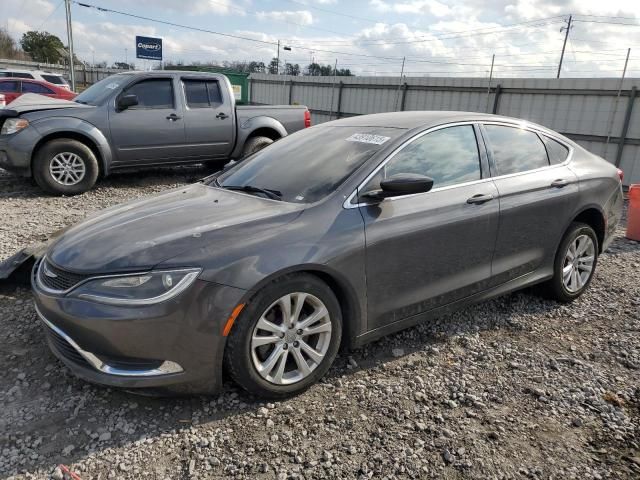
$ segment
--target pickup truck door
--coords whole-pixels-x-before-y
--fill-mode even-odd
[[[181,103],[176,101],[176,88],[173,77],[159,77],[143,79],[125,87],[120,95],[135,94],[140,104],[119,112],[113,104],[109,109],[109,119],[112,142],[115,148],[117,164],[126,163],[134,165],[159,164],[183,160],[185,156],[183,150],[185,140],[184,123]]]
[[[184,116],[186,141],[184,151],[187,156],[192,159],[210,159],[227,158],[230,154],[234,144],[235,128],[235,116],[234,102],[230,95],[227,83],[213,79],[194,76],[190,77],[186,76],[181,78],[184,104]]]

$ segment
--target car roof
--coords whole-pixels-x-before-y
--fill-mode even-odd
[[[404,111],[402,112],[389,112],[349,117],[334,121],[329,124],[332,126],[353,126],[388,127],[410,129],[421,127],[426,127],[439,125],[445,123],[469,121],[504,121],[510,123],[530,124],[531,123],[521,119],[477,112],[453,111]]]

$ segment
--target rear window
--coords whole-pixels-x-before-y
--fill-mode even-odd
[[[26,82],[22,82],[22,93],[33,93],[46,95],[55,93],[54,91],[42,85],[36,83]]]
[[[27,73],[14,72],[10,72],[10,76],[14,78],[19,78],[32,79],[36,78],[32,75]]]
[[[525,129],[496,125],[485,125],[488,138],[499,175],[503,175],[528,171],[543,167],[548,166],[549,162],[544,145],[536,133]]]
[[[54,75],[42,74],[41,77],[46,81],[53,84],[60,85],[67,85],[67,83],[62,76]]]
[[[219,106],[222,102],[220,88],[217,81],[209,81],[199,80],[183,79],[184,88],[188,107],[191,108],[206,108]]]
[[[16,81],[1,81],[0,84],[0,92],[17,92],[18,90],[18,82]]]

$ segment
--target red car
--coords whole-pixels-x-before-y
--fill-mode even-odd
[[[43,95],[48,97],[69,100],[75,98],[77,94],[69,90],[47,82],[42,81],[17,78],[0,78],[0,94],[4,95],[6,106],[18,97],[25,93],[33,93]]]

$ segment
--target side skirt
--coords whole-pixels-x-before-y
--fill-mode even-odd
[[[529,273],[493,288],[434,309],[403,319],[382,327],[367,332],[355,338],[352,345],[355,348],[359,347],[387,335],[419,324],[434,318],[440,317],[454,312],[471,305],[540,283],[553,277],[552,271],[546,270],[540,270]]]

